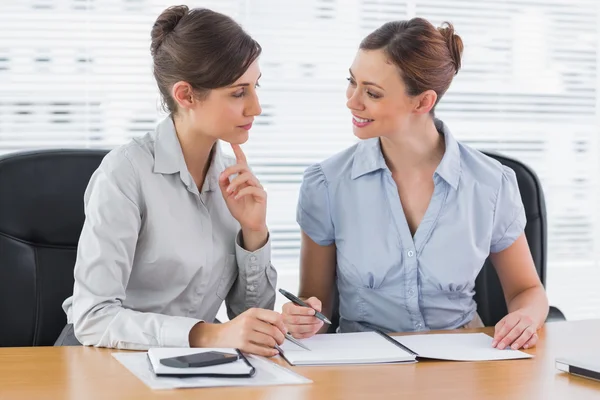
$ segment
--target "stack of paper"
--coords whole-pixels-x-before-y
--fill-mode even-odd
[[[157,376],[154,370],[156,364],[160,368],[169,368],[156,361],[165,358],[195,353],[199,351],[227,351],[227,349],[196,349],[162,348],[160,349],[151,349],[149,353],[143,352],[128,352],[112,353],[113,357],[117,360],[139,379],[152,389],[166,389],[204,387],[280,385],[291,384],[302,384],[311,383],[312,381],[261,357],[251,356],[246,356],[248,361],[256,371],[252,377],[210,377],[194,376],[192,371],[187,371],[190,375],[185,377]],[[246,373],[248,366],[240,364],[236,361],[232,363],[202,368],[202,373],[207,373],[209,368],[213,372],[224,373],[228,375],[239,373]],[[189,368],[176,369],[177,375],[184,375],[183,370]],[[153,354],[150,358],[148,353]],[[244,364],[243,360],[239,360]]]

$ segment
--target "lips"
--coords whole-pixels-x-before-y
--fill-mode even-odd
[[[352,121],[354,125],[360,128],[368,126],[368,125],[374,121],[373,119],[369,119],[360,117],[353,114],[352,117]]]
[[[252,127],[253,123],[251,121],[251,123],[244,125],[238,126],[238,127],[246,130],[250,130]]]

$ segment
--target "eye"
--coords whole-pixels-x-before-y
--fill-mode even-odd
[[[245,94],[245,89],[242,89],[241,91],[233,93],[232,96],[236,98],[240,98],[244,96]]]
[[[356,83],[353,78],[349,77],[347,78],[346,78],[351,86],[356,86]]]
[[[255,88],[260,88],[261,86],[258,82],[255,84]]]
[[[378,99],[382,97],[381,96],[372,92],[368,91],[367,90],[367,95],[372,98],[374,99]]]

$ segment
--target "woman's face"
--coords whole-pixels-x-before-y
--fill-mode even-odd
[[[255,116],[260,115],[262,111],[257,96],[258,81],[261,75],[260,68],[256,59],[238,80],[229,86],[210,90],[206,97],[195,103],[187,113],[190,118],[190,125],[203,134],[218,139],[234,144],[240,144],[246,142]]]
[[[359,50],[350,69],[349,83],[346,94],[348,100],[347,105],[352,114],[353,132],[359,139],[365,139],[382,136],[387,137],[404,131],[410,126],[411,120],[420,99],[416,96],[408,96],[399,69],[393,63],[389,62],[383,50]]]

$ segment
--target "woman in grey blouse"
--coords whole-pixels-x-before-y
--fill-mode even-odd
[[[84,199],[86,218],[79,243],[75,272],[74,294],[63,305],[76,337],[84,345],[130,349],[144,349],[156,346],[233,347],[252,353],[267,356],[276,354],[275,345],[283,343],[285,330],[280,314],[274,311],[276,272],[270,262],[271,248],[266,222],[266,193],[249,168],[239,145],[247,140],[254,117],[261,113],[256,91],[260,74],[257,59],[262,49],[241,27],[227,16],[204,9],[194,9],[181,6],[166,9],[153,25],[151,49],[157,83],[170,115],[150,133],[110,152],[90,180]],[[218,324],[213,323],[222,301],[226,302],[230,322]],[[218,145],[220,140],[230,143],[237,158],[225,156]]]
[[[364,39],[349,71],[347,103],[359,143],[308,169],[305,174],[299,198],[297,215],[302,231],[302,246],[300,295],[316,308],[330,316],[334,284],[339,291],[340,331],[382,330],[387,331],[420,331],[482,326],[473,297],[476,277],[489,255],[497,271],[504,291],[509,313],[496,327],[493,345],[499,347],[527,348],[536,345],[536,330],[544,323],[548,310],[546,294],[536,272],[524,232],[526,219],[514,171],[456,140],[446,124],[434,117],[434,108],[445,93],[461,65],[462,41],[450,25],[437,29],[425,19],[415,19],[387,23]],[[283,308],[285,322],[295,337],[309,337],[322,328],[322,322],[309,314],[314,311],[287,303]]]

